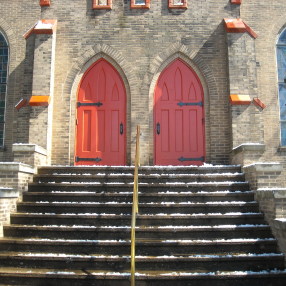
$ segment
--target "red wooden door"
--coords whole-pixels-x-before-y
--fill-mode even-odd
[[[120,76],[111,64],[101,58],[90,68],[85,73],[79,87],[77,106],[77,136],[75,160],[75,165],[126,165],[125,146],[126,138],[125,134],[126,112],[126,94],[124,85]]]
[[[195,72],[181,60],[177,59],[170,64],[162,73],[159,78],[155,89],[154,102],[154,118],[155,158],[155,165],[202,165],[205,159],[204,130],[203,90],[200,81]]]

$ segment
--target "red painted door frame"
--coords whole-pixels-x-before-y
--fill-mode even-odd
[[[85,73],[79,85],[77,105],[76,145],[75,158],[75,165],[126,165],[126,90],[122,78],[114,67],[104,59],[100,59],[91,66]]]
[[[154,161],[155,165],[202,165],[205,160],[205,147],[204,107],[203,109],[204,102],[203,87],[197,75],[194,70],[181,60],[177,58],[163,70],[157,82],[154,95],[154,156]]]

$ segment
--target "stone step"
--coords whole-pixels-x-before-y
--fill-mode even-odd
[[[273,270],[261,271],[239,271],[209,272],[202,270],[198,272],[190,271],[178,271],[136,271],[136,286],[187,286],[185,285],[200,286],[204,285],[213,286],[245,285],[258,286],[285,286],[286,271]],[[59,282],[61,286],[80,286],[85,285],[108,286],[130,286],[130,272],[92,270],[86,271],[85,269],[80,270],[33,269],[6,267],[0,268],[0,275],[2,283],[13,285],[57,285]]]
[[[185,225],[215,225],[238,224],[264,224],[264,216],[260,213],[239,213],[219,214],[221,213],[214,214],[210,213],[200,214],[182,214],[178,213],[174,214],[170,214],[162,213],[163,214],[149,215],[143,215],[139,214],[137,217],[137,226],[144,226]],[[72,225],[77,224],[89,226],[120,226],[131,225],[131,215],[108,215],[104,213],[95,214],[93,213],[83,213],[79,214],[69,213],[62,214],[28,213],[17,213],[11,214],[11,224],[21,224],[44,225],[50,224],[63,225]]]
[[[250,191],[243,192],[206,192],[202,193],[190,192],[169,192],[147,193],[139,192],[139,201],[142,203],[146,203],[151,201],[158,202],[164,201],[171,202],[181,202],[185,200],[190,200],[194,202],[203,202],[226,201],[253,201],[254,197],[254,192]],[[88,202],[96,201],[97,202],[106,202],[111,200],[122,203],[125,202],[132,202],[133,196],[132,192],[113,193],[79,192],[24,192],[23,195],[23,202],[49,201],[47,202],[58,201],[65,201]]]
[[[195,182],[187,183],[159,183],[157,182],[152,184],[143,183],[139,183],[139,191],[144,193],[149,192],[165,192],[169,191],[182,192],[190,191],[195,192],[206,192],[229,191],[249,191],[249,184],[246,182],[233,182],[229,181],[221,182],[209,182],[199,183]],[[60,191],[79,192],[96,192],[100,193],[117,192],[132,192],[133,188],[133,183],[128,184],[124,183],[91,183],[80,182],[76,183],[29,183],[29,192],[43,192],[52,191],[56,192]]]
[[[202,174],[155,174],[139,174],[139,183],[151,183],[160,179],[160,183],[177,182],[185,182],[183,183],[192,182],[226,182],[224,181],[233,182],[239,182],[244,181],[244,173],[225,173],[217,174],[219,173],[209,174],[210,173]],[[72,175],[74,174],[66,175],[48,175],[42,174],[40,175],[34,175],[33,181],[37,183],[47,183],[51,182],[58,183],[66,182],[71,183],[81,182],[94,183],[115,183],[117,182],[130,183],[134,181],[134,174],[108,174],[86,175]]]
[[[178,212],[187,214],[198,213],[204,213],[209,212],[213,213],[218,212],[222,213],[231,212],[258,212],[258,205],[256,201],[245,202],[241,201],[233,202],[227,202],[195,203],[190,202],[178,203],[171,202],[151,203],[139,203],[140,214],[178,213]],[[119,214],[131,214],[132,208],[132,203],[127,203],[107,202],[109,203],[85,202],[81,203],[75,202],[57,202],[55,201],[51,203],[47,202],[24,202],[18,203],[17,208],[18,211],[23,212],[58,213],[56,214],[65,213],[96,213]]]
[[[173,226],[159,227],[136,227],[136,238],[141,239],[222,239],[238,239],[243,237],[248,238],[271,238],[272,236],[270,228],[268,225],[249,225],[203,226]],[[96,227],[77,225],[70,226],[62,225],[28,226],[30,225],[10,225],[4,227],[4,235],[10,237],[23,237],[27,238],[32,237],[42,238],[73,239],[90,239],[97,240],[106,239],[117,240],[130,238],[130,227]]]
[[[277,253],[277,241],[273,238],[244,238],[240,239],[201,239],[193,240],[185,239],[145,240],[139,239],[136,243],[136,255],[149,255],[151,254],[159,256],[166,255],[176,255],[213,254],[250,253]],[[108,255],[130,255],[130,240],[109,240],[69,239],[57,239],[25,238],[12,238],[6,237],[0,239],[0,252],[12,251],[16,252],[47,253],[86,254],[90,254],[94,253]]]
[[[38,174],[57,175],[87,175],[110,174],[134,174],[134,166],[109,166],[111,167],[103,166],[44,166],[38,168]],[[193,166],[141,166],[139,169],[139,174],[150,174],[154,173],[159,174],[178,174],[182,173],[191,174],[196,174],[219,173],[241,173],[241,166],[237,165],[225,165],[223,166],[199,166],[201,167]]]
[[[282,270],[284,266],[283,259],[283,255],[272,253],[264,253],[262,254],[251,253],[247,254],[225,255],[207,255],[161,256],[136,256],[136,269],[139,270],[176,271],[179,263],[181,272],[190,270],[194,271],[199,271],[203,269],[208,272],[215,271],[258,271],[266,269],[278,269]],[[70,255],[54,253],[41,253],[37,254],[23,253],[18,253],[14,254],[9,252],[5,254],[0,254],[0,260],[1,266],[8,267],[17,267],[17,265],[25,265],[26,268],[67,269],[83,269],[90,268],[98,270],[121,271],[125,272],[130,270],[130,256],[90,255]]]

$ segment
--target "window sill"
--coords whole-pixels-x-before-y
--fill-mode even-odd
[[[286,153],[286,146],[279,146],[277,150],[279,153]]]

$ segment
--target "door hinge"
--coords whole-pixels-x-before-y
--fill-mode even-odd
[[[188,161],[202,161],[202,163],[205,159],[203,155],[202,157],[194,158],[189,158],[181,157],[177,159],[181,162]]]
[[[83,161],[93,161],[98,162],[102,161],[102,159],[98,157],[96,158],[83,158],[76,156],[75,159],[76,162]]]
[[[183,106],[201,106],[201,107],[203,106],[203,102],[202,101],[200,102],[181,102],[177,103],[177,105],[182,107]]]
[[[104,104],[100,102],[92,103],[87,103],[77,102],[77,107],[84,106],[95,106],[99,107],[103,105]]]

